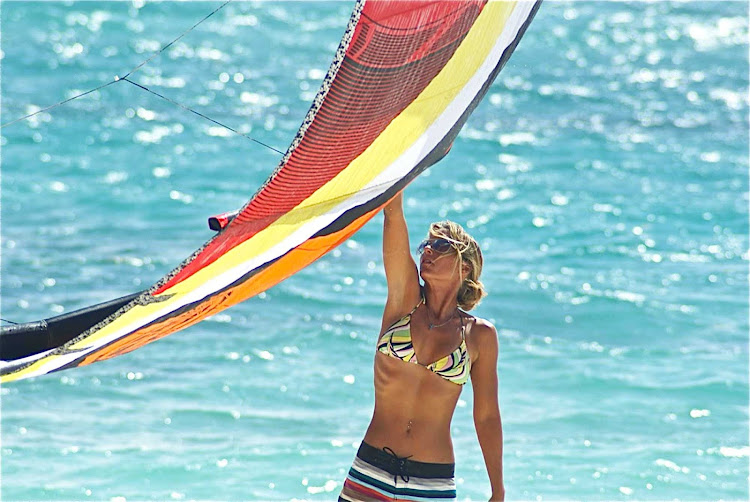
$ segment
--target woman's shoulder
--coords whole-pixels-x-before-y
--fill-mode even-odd
[[[478,333],[488,333],[497,336],[497,332],[496,328],[493,323],[488,320],[471,314],[463,310],[460,310],[461,315],[465,322],[471,325],[472,330]]]
[[[493,323],[486,319],[461,311],[467,324],[469,328],[467,338],[470,338],[480,347],[484,345],[489,344],[493,346],[497,346],[498,333],[496,328]]]

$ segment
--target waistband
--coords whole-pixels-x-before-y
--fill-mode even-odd
[[[406,457],[399,457],[389,448],[379,449],[362,441],[357,453],[357,457],[366,462],[395,476],[411,476],[425,478],[444,478],[449,479],[454,477],[455,463],[430,463],[411,460]]]

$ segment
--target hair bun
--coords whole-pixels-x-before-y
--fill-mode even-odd
[[[458,293],[458,304],[460,308],[467,311],[476,307],[487,294],[481,281],[467,278],[462,285]]]

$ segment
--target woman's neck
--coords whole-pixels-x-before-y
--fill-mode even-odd
[[[423,291],[426,306],[429,310],[433,319],[437,321],[440,321],[453,315],[457,307],[457,298],[458,288],[444,288],[436,287],[425,284]]]

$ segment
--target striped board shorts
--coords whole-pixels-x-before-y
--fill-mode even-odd
[[[424,501],[429,500],[456,501],[456,488],[454,476],[454,464],[418,462],[397,456],[390,448],[379,449],[362,442],[353,464],[349,472],[338,500],[347,502],[404,500],[409,501]]]

